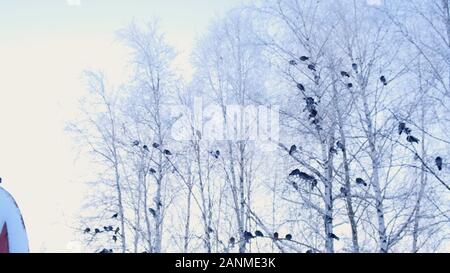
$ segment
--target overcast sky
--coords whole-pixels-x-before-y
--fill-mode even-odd
[[[71,139],[64,130],[65,122],[76,114],[78,100],[85,92],[81,75],[84,69],[102,69],[113,83],[120,83],[125,77],[127,55],[124,47],[115,40],[114,32],[134,19],[143,22],[158,18],[168,41],[180,54],[176,62],[188,78],[190,74],[188,60],[191,49],[196,37],[206,29],[210,20],[243,1],[234,0],[80,0],[80,5],[73,5],[77,0],[11,0],[0,2],[0,175],[3,179],[2,186],[13,194],[21,209],[29,234],[31,251],[64,252],[77,249],[71,241],[73,237],[72,223],[81,202],[84,190],[82,183],[89,172],[89,164],[78,157]]]

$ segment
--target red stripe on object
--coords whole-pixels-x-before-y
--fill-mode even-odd
[[[9,246],[8,235],[6,223],[5,223],[2,228],[0,235],[0,253],[9,253]]]

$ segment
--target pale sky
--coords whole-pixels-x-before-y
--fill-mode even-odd
[[[0,175],[3,179],[2,186],[13,194],[21,209],[27,228],[32,252],[65,252],[77,249],[71,242],[73,235],[71,225],[82,200],[84,189],[83,182],[89,173],[89,163],[79,158],[72,140],[64,130],[65,122],[77,114],[78,99],[86,92],[81,76],[84,69],[102,69],[112,83],[118,84],[125,79],[127,51],[115,38],[114,32],[134,19],[142,23],[158,18],[168,41],[180,54],[177,61],[185,76],[191,75],[188,60],[195,38],[207,29],[209,21],[242,1],[236,0],[80,0],[80,5],[70,5],[74,0],[1,0],[0,5]]]

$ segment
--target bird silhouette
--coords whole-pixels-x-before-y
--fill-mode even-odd
[[[251,232],[245,231],[244,232],[244,238],[246,241],[250,241],[249,240],[254,238],[253,234]]]
[[[143,145],[143,149],[148,152],[149,152],[149,149],[147,145]]]
[[[358,65],[355,63],[354,64],[353,62],[352,67],[355,72],[358,72]]]
[[[86,229],[85,227],[84,233],[90,233],[91,230],[88,226]]]
[[[264,235],[261,231],[257,230],[256,229],[255,234],[257,237],[264,237]]]
[[[383,84],[384,85],[386,86],[387,85],[387,81],[385,76],[381,76],[380,79],[380,80]]]
[[[361,178],[356,178],[356,184],[359,185],[367,186],[367,183]]]
[[[113,235],[112,238],[114,242],[117,242],[117,236],[115,235]]]
[[[300,59],[302,61],[306,61],[310,59],[309,57],[305,56],[301,56]]]
[[[120,229],[121,228],[117,227],[114,232],[116,235],[119,233]]]
[[[153,149],[154,147],[155,149],[160,147],[161,146],[157,143],[153,143],[152,145]]]
[[[338,240],[339,241],[340,240],[338,236],[337,237],[334,233],[330,233],[329,235],[328,233],[328,237],[332,239]]]
[[[418,143],[420,142],[419,139],[418,139],[415,137],[411,135],[410,134],[407,138],[407,141],[411,143]]]
[[[436,156],[435,162],[438,169],[440,172],[442,169],[443,163],[443,159],[439,156],[437,158]]]
[[[118,213],[114,213],[116,214],[113,214],[111,218],[118,218]]]
[[[155,174],[156,172],[157,171],[153,168],[150,168],[149,171],[150,173]]]
[[[314,64],[309,64],[308,67],[308,69],[312,71],[316,71],[316,68]]]
[[[166,148],[163,152],[164,154],[169,156],[173,154],[168,150]]]
[[[305,252],[309,254],[314,253],[313,250],[310,249]]]
[[[156,217],[156,212],[153,208],[149,208],[149,212],[151,213],[153,217]]]
[[[344,187],[341,187],[340,190],[341,194],[343,194],[345,196],[349,195],[348,194],[348,189]]]
[[[285,239],[290,240],[288,241],[292,240],[292,235],[290,234],[286,234],[285,237]]]
[[[402,122],[400,122],[398,126],[398,132],[400,136],[405,130],[406,128],[406,123]]]
[[[291,60],[290,59],[289,64],[293,66],[297,65],[297,61],[293,60]]]
[[[341,141],[337,141],[336,144],[337,147],[343,151],[345,151],[345,147],[343,143]]]
[[[100,229],[96,228],[95,227],[95,231],[94,229],[95,234],[101,233]]]
[[[229,244],[234,245],[236,241],[237,240],[233,237],[232,236],[229,240]]]
[[[293,155],[292,154],[297,151],[297,146],[296,145],[292,145],[290,148],[289,153],[289,155]]]
[[[133,141],[132,145],[133,147],[141,145],[139,144],[141,143],[137,140]]]
[[[298,89],[302,91],[305,91],[305,88],[303,84],[299,83],[298,82],[297,87]]]
[[[349,88],[353,88],[353,84],[352,83],[348,83],[347,86]]]
[[[279,236],[278,232],[274,232],[273,237],[276,241],[277,240],[279,239]]]
[[[349,79],[350,75],[349,73],[345,71],[341,71],[341,76],[344,77],[348,77]]]

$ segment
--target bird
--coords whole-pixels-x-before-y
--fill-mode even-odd
[[[298,191],[299,189],[299,188],[296,182],[292,182],[292,187],[293,185],[294,189]]]
[[[108,226],[108,231],[113,231],[113,227],[112,226]]]
[[[404,131],[407,135],[411,134],[412,130],[408,127],[407,126],[404,130]]]
[[[341,76],[344,77],[348,77],[349,79],[350,75],[349,73],[345,71],[341,71]]]
[[[103,227],[103,228],[106,233],[108,231],[108,227],[106,226]]]
[[[293,176],[298,175],[301,173],[299,169],[296,169],[292,171],[291,172],[289,175],[289,176]]]
[[[332,153],[337,154],[338,152],[334,147],[330,147],[329,152]]]
[[[435,162],[438,169],[440,171],[442,170],[443,160],[439,155],[437,158],[436,156]]]
[[[215,231],[210,227],[208,227],[208,233],[212,233]]]
[[[387,81],[385,76],[381,76],[380,79],[381,82],[386,86],[387,85]]]
[[[312,190],[317,186],[318,182],[316,179],[313,179],[311,182],[311,190]]]
[[[229,244],[234,245],[236,240],[234,237],[231,237],[229,240]]]
[[[244,232],[244,239],[247,241],[255,237],[253,235],[251,232],[245,231]]]
[[[215,154],[214,155],[215,158],[218,159],[220,155],[221,154],[219,150],[216,150]]]
[[[291,60],[290,59],[289,64],[293,66],[297,65],[297,61],[293,60]]]
[[[132,146],[135,147],[135,146],[139,146],[140,142],[138,140],[134,140],[136,141],[133,141]]]
[[[149,212],[151,213],[153,217],[156,217],[156,212],[153,208],[149,208]]]
[[[292,145],[290,148],[289,153],[289,155],[293,155],[292,154],[297,151],[297,146],[296,145]]]
[[[114,232],[116,234],[118,234],[120,230],[120,229],[121,228],[117,227]]]
[[[307,105],[312,105],[316,104],[314,98],[312,97],[307,97],[303,100],[305,100]]]
[[[112,238],[114,242],[117,242],[117,236],[115,235],[113,235]]]
[[[299,83],[298,82],[297,87],[298,89],[302,91],[305,91],[305,88],[303,84]]]
[[[316,68],[314,64],[309,64],[308,67],[308,69],[312,71],[316,71]]]
[[[85,227],[84,233],[90,233],[91,230],[88,226],[86,229]]]
[[[152,145],[153,149],[154,147],[155,149],[160,147],[161,146],[157,143],[153,143]]]
[[[310,119],[314,118],[318,115],[318,111],[315,109],[311,109],[310,112],[309,117]]]
[[[400,136],[405,130],[406,128],[406,123],[402,122],[400,122],[398,126],[398,132]]]
[[[411,135],[410,134],[407,138],[407,141],[411,143],[419,143],[419,139],[418,139],[415,137]]]
[[[344,194],[342,195],[347,196],[348,192],[348,189],[344,187],[341,187],[340,190],[341,194]]]
[[[104,249],[99,252],[99,253],[104,254],[114,253],[113,252],[111,249],[109,250],[105,248]]]
[[[147,145],[143,145],[143,149],[148,152],[149,152],[149,149]]]
[[[353,63],[352,66],[353,69],[356,73],[358,70],[358,65],[355,63]]]
[[[329,233],[328,236],[329,238],[334,239],[339,241],[339,237],[337,236],[333,233]]]
[[[149,171],[150,173],[155,174],[156,172],[157,171],[153,168],[150,168]]]
[[[345,151],[345,147],[343,143],[341,141],[337,141],[336,146],[343,151]]]
[[[95,234],[101,233],[100,229],[96,228],[95,227],[95,231],[94,229]]]
[[[292,171],[289,175],[290,176],[297,176],[301,179],[307,180],[311,181],[314,180],[314,177],[306,173],[302,172],[298,169],[296,169]]]
[[[349,88],[353,88],[353,84],[352,83],[348,83],[347,86]]]
[[[309,57],[305,56],[301,56],[300,59],[302,61],[306,61],[310,59]]]
[[[166,148],[163,152],[164,154],[169,156],[173,154],[168,150]]]
[[[117,218],[118,217],[118,213],[115,213],[114,216],[113,214],[111,218]]]
[[[264,235],[261,231],[257,230],[256,229],[255,234],[257,237],[264,237]]]
[[[290,240],[288,241],[292,240],[292,235],[290,234],[286,234],[285,237],[285,239]]]
[[[311,253],[314,253],[313,250],[310,249],[305,252],[309,254]]]
[[[273,237],[275,240],[278,240],[279,236],[278,232],[274,232]]]
[[[361,178],[356,178],[356,184],[359,185],[367,186],[367,183]]]

